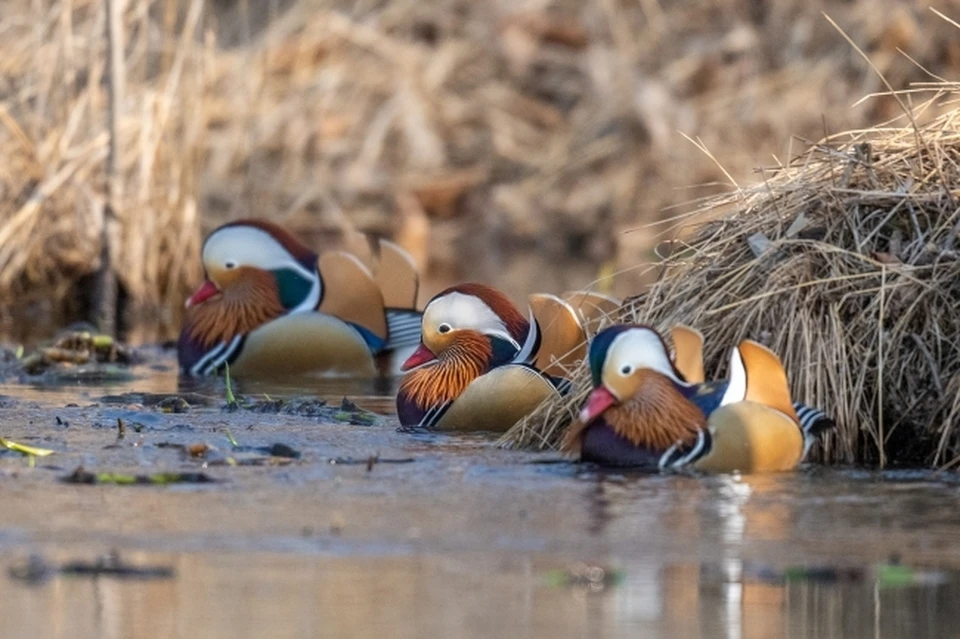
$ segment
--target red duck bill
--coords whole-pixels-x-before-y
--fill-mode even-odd
[[[586,403],[580,413],[580,419],[582,423],[587,424],[594,420],[609,408],[614,405],[619,401],[604,385],[594,389],[588,397]]]
[[[208,280],[205,280],[203,284],[185,301],[185,308],[189,308],[203,302],[219,293],[219,291],[215,284]]]
[[[401,366],[401,371],[406,371],[436,359],[436,355],[423,344],[421,343],[415,351],[405,360]]]

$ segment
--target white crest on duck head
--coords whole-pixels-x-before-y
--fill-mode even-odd
[[[299,259],[276,237],[266,228],[250,224],[235,223],[223,226],[209,235],[203,245],[202,252],[202,261],[206,271],[226,271],[242,267],[250,267],[270,271],[285,269],[292,270],[313,283],[310,293],[304,301],[295,310],[311,310],[318,304],[321,294],[321,284],[320,277],[316,269],[316,256],[298,244],[297,248],[309,257]],[[312,270],[307,268],[303,263],[309,260],[314,266]]]
[[[224,227],[215,231],[208,237],[203,246],[202,257],[204,265],[208,268],[235,268],[241,266],[246,266],[268,270],[287,268],[297,271],[306,277],[316,277],[316,273],[311,273],[275,238],[265,230],[251,226],[236,225]]]
[[[500,338],[512,344],[519,351],[522,347],[512,336],[505,321],[488,305],[478,297],[455,291],[434,298],[424,309],[422,325],[424,331],[445,332],[452,330],[473,330],[489,336]],[[448,331],[439,330],[445,325],[449,327]]]
[[[675,368],[664,340],[656,330],[648,326],[637,326],[621,333],[614,338],[608,348],[603,367],[603,377],[610,375],[628,376],[638,369],[648,369],[661,374],[680,384],[685,384]]]

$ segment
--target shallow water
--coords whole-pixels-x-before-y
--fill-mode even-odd
[[[555,455],[498,450],[492,436],[398,434],[389,415],[374,427],[322,423],[315,417],[221,412],[222,385],[215,383],[187,389],[210,402],[181,415],[140,408],[127,392],[177,392],[176,370],[166,360],[161,367],[139,369],[140,378],[110,386],[0,387],[0,436],[57,451],[30,468],[26,459],[10,451],[0,456],[0,598],[5,605],[4,637],[204,638],[235,637],[653,637],[793,638],[960,637],[960,478],[949,473],[806,469],[796,473],[757,477],[688,477],[606,473],[564,462]],[[54,575],[37,584],[10,577],[33,553],[52,566],[91,560],[115,550],[130,565],[172,567],[171,579],[147,579]],[[247,466],[211,465],[174,447],[202,442],[230,453],[226,429],[244,446],[286,443],[303,453],[287,465]],[[106,472],[203,471],[221,483],[165,486],[67,485],[59,480],[78,466]],[[301,388],[250,385],[240,390],[282,396],[317,392],[337,402],[343,394],[387,414],[392,404],[382,387],[325,379]],[[117,416],[128,421],[125,436],[118,440]]]

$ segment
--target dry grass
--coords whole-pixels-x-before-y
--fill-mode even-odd
[[[175,333],[183,297],[200,273],[197,258],[201,233],[226,220],[252,214],[272,217],[315,241],[348,227],[397,237],[433,274],[427,292],[457,278],[485,278],[516,294],[538,288],[557,290],[582,285],[604,262],[633,265],[649,247],[649,234],[620,232],[658,217],[662,208],[690,199],[688,185],[728,181],[711,161],[676,133],[682,131],[723,152],[725,166],[739,181],[772,153],[783,155],[791,133],[818,138],[825,122],[834,131],[888,118],[897,104],[888,98],[851,111],[854,98],[881,86],[820,14],[826,10],[865,48],[897,89],[918,73],[898,48],[938,74],[960,60],[959,40],[927,12],[926,3],[769,0],[676,1],[633,0],[465,0],[357,2],[336,0],[127,0],[126,96],[119,146],[124,191],[115,266],[124,289],[141,313],[159,321],[159,336]],[[86,0],[9,0],[0,4],[0,153],[0,317],[19,305],[46,312],[75,309],[81,279],[97,269],[108,141],[103,73],[106,56],[102,3]],[[504,273],[510,246],[542,256]],[[619,277],[621,293],[638,289],[641,278]],[[583,266],[570,274],[554,265],[573,261]]]
[[[106,197],[104,164],[108,154],[107,97],[102,81],[106,55],[104,3],[79,0],[56,2],[4,3],[0,11],[0,25],[3,29],[0,117],[0,147],[4,159],[0,171],[0,291],[7,312],[14,306],[33,305],[33,319],[62,305],[78,305],[76,283],[96,270],[100,256],[100,234]],[[179,16],[175,3],[134,1],[129,3],[127,14],[127,104],[121,119],[118,162],[125,186],[114,250],[114,267],[123,285],[140,312],[166,318],[169,325],[182,303],[183,292],[198,276],[199,221],[196,199],[197,154],[205,128],[202,110],[187,108],[185,101],[201,92],[203,81],[202,48],[193,43],[202,13],[202,1],[192,2],[187,15]]]
[[[649,323],[665,328],[677,322],[697,326],[705,333],[707,370],[723,375],[730,346],[747,337],[761,340],[781,355],[791,379],[795,397],[835,415],[839,428],[825,449],[829,461],[878,464],[941,465],[960,455],[960,175],[960,85],[942,84],[926,88],[937,95],[894,124],[827,137],[788,165],[764,171],[765,183],[710,200],[696,214],[714,218],[697,226],[690,239],[663,261],[659,279],[646,293],[625,303],[620,320]],[[586,394],[589,381],[586,370],[579,370],[575,393],[561,405],[546,406],[504,437],[512,445],[553,447]],[[947,113],[931,119],[926,116],[935,107],[948,107]]]

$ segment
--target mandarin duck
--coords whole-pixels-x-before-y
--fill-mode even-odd
[[[340,251],[331,251],[319,256],[278,225],[264,220],[248,219],[222,225],[207,237],[201,250],[206,281],[186,300],[186,313],[178,344],[178,358],[182,373],[195,376],[217,373],[229,364],[231,372],[244,377],[271,377],[307,373],[332,373],[374,376],[395,353],[406,348],[408,353],[419,343],[420,313],[415,310],[419,281],[413,262],[399,247],[382,239],[379,243],[379,266],[376,276],[356,256]]]
[[[530,296],[530,315],[526,318],[502,292],[482,284],[470,283],[452,287],[436,295],[424,308],[420,345],[402,366],[406,373],[400,383],[397,400],[398,417],[403,428],[432,428],[450,430],[505,430],[530,413],[548,397],[559,397],[570,388],[564,374],[586,356],[586,338],[581,323],[594,315],[590,310],[576,309],[560,298],[550,295]]]
[[[694,384],[686,380],[660,334],[651,327],[642,325],[619,325],[602,330],[589,345],[589,363],[594,387],[581,412],[577,423],[569,430],[562,447],[568,451],[579,451],[581,459],[608,465],[671,469],[687,467],[708,472],[768,472],[795,469],[809,445],[804,441],[816,433],[805,432],[791,398],[783,365],[773,352],[753,340],[744,340],[731,352],[729,380]],[[684,352],[679,359],[688,365],[691,361]]]

